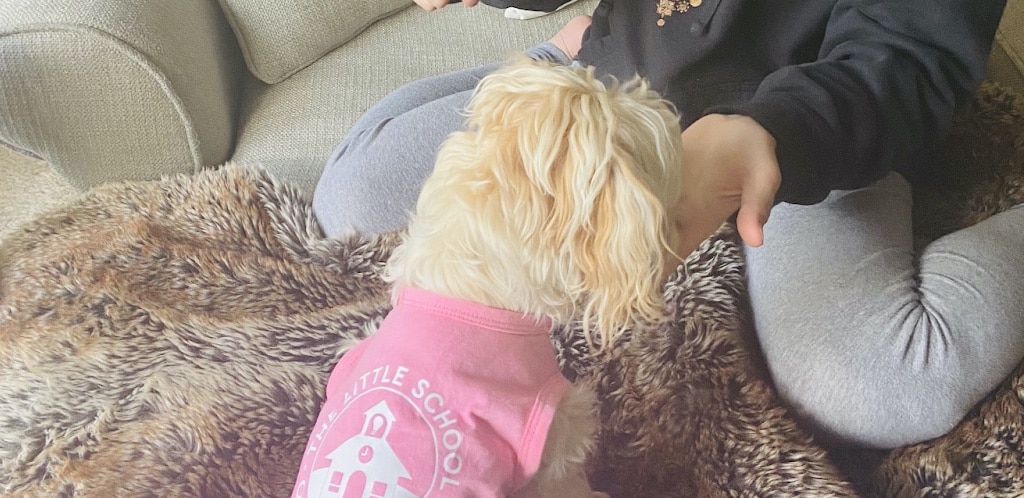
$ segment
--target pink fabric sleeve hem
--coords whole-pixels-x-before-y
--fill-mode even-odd
[[[527,476],[533,476],[538,470],[550,427],[559,402],[571,386],[569,381],[559,374],[552,377],[539,392],[533,407],[524,427],[518,453],[519,458],[514,489],[518,489],[524,486],[529,480]]]

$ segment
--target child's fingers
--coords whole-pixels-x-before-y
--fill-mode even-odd
[[[764,166],[753,170],[743,189],[739,211],[737,215],[737,229],[741,237],[746,244],[753,247],[758,247],[763,244],[763,226],[768,220],[781,181],[778,166],[774,164],[765,164]]]

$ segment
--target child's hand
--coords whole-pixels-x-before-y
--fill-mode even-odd
[[[452,2],[449,0],[414,0],[416,4],[422,8],[423,10],[428,12],[445,7],[447,5]],[[460,1],[468,7],[472,7],[478,4],[480,0],[462,0]]]
[[[689,254],[718,229],[727,218],[737,212],[737,227],[742,240],[750,246],[760,246],[763,242],[763,226],[767,221],[781,181],[781,175],[775,151],[775,139],[756,121],[746,116],[712,114],[699,119],[682,133],[683,168],[681,197],[676,209],[682,230],[681,245],[682,254]]]

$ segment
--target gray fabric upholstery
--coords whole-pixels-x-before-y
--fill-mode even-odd
[[[1003,19],[997,33],[989,65],[990,77],[995,80],[1024,92],[1024,0],[1009,0],[1004,11]]]
[[[528,21],[505,20],[501,10],[483,6],[468,8],[456,5],[430,13],[411,7],[371,26],[359,36],[293,76],[275,85],[255,84],[247,95],[240,122],[239,139],[233,160],[245,164],[260,163],[277,177],[295,185],[308,194],[312,193],[328,156],[357,118],[388,92],[404,83],[427,76],[506,59],[514,53],[546,40],[573,16],[591,12],[596,2],[585,1],[550,16]],[[486,37],[470,35],[467,30],[477,34],[488,33]]]
[[[161,174],[193,171],[204,165],[219,164],[228,158],[233,146],[239,69],[237,45],[214,0],[147,1],[143,0],[36,0],[0,2],[0,127],[0,141],[39,156],[57,168],[75,187],[83,188],[114,180],[154,178]]]
[[[277,83],[317,60],[326,53],[348,41],[372,23],[410,5],[412,0],[219,0],[236,35],[248,68],[259,79],[268,83]]]

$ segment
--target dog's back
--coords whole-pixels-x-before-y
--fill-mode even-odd
[[[410,460],[435,466],[431,484],[443,496],[524,496],[591,496],[583,464],[593,446],[595,394],[583,385],[570,387],[558,369],[548,332],[552,323],[563,323],[578,312],[601,332],[606,345],[620,329],[638,321],[661,317],[663,269],[674,255],[675,227],[669,214],[679,192],[679,126],[671,108],[639,80],[620,85],[601,82],[591,70],[524,60],[513,63],[483,79],[471,100],[467,130],[453,133],[440,150],[435,169],[423,189],[407,235],[388,263],[388,277],[395,285],[396,305],[379,332],[347,353],[331,375],[327,400],[303,463],[303,489],[390,489],[388,482],[419,483],[430,472],[403,465]],[[419,427],[421,437],[398,437],[408,427]],[[401,441],[404,459],[391,443]]]

